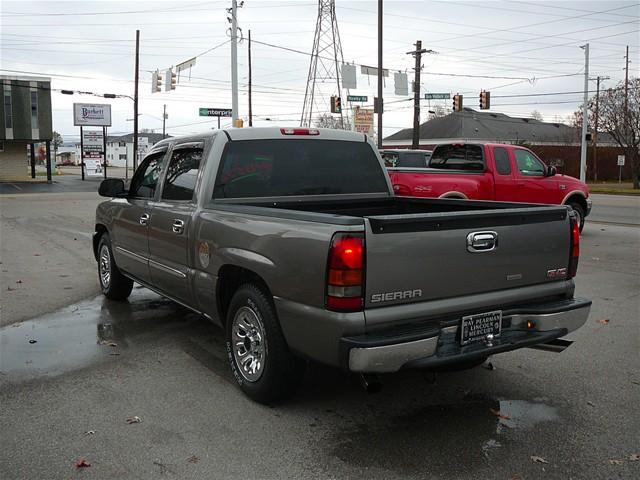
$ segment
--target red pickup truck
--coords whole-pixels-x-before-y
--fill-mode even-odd
[[[571,206],[578,216],[581,231],[585,218],[590,212],[592,204],[587,185],[576,178],[556,173],[555,167],[546,165],[532,152],[526,148],[515,145],[483,143],[450,143],[436,146],[425,167],[394,167],[388,168],[395,195],[404,196],[470,199],[566,205]]]

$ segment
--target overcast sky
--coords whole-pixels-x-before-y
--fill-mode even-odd
[[[526,117],[535,109],[548,121],[556,121],[578,108],[582,101],[582,92],[584,84],[584,52],[579,46],[590,42],[590,77],[608,76],[601,86],[613,86],[624,79],[625,47],[630,45],[630,76],[639,76],[640,3],[625,1],[402,1],[384,0],[384,68],[413,74],[414,59],[407,53],[419,39],[425,48],[438,52],[423,56],[422,92],[463,93],[465,106],[477,108],[480,89],[491,90],[491,111]],[[0,1],[1,74],[51,76],[52,88],[133,95],[135,29],[140,29],[140,127],[161,131],[163,103],[167,105],[169,134],[184,134],[216,127],[216,120],[197,116],[199,107],[231,108],[231,77],[227,11],[231,1],[46,1]],[[246,0],[237,17],[245,38],[251,29],[252,45],[254,125],[297,125],[300,119],[309,68],[312,47],[318,10],[316,0]],[[336,13],[345,62],[377,66],[377,1],[336,1]],[[73,102],[112,103],[114,133],[132,132],[132,101],[127,99],[104,100],[86,95],[68,96],[52,92],[54,129],[68,137],[78,135],[78,128],[73,126],[72,109]],[[385,82],[384,136],[412,125],[413,108],[409,97],[395,96],[392,74]],[[173,66],[195,56],[197,61],[189,79],[183,75],[175,91],[151,94],[151,71]],[[248,69],[246,40],[239,45],[240,117],[248,118],[247,86]],[[349,93],[368,96],[371,104],[377,89],[376,78],[361,75],[358,68],[358,88]],[[427,119],[428,101],[422,101],[422,121]],[[450,109],[451,101],[431,101],[431,109],[438,103]]]

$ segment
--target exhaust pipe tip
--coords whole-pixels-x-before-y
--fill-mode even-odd
[[[382,385],[377,375],[375,374],[360,374],[359,379],[360,377],[360,382],[363,387],[367,393],[372,394],[379,393],[382,389]]]
[[[567,348],[572,345],[573,341],[558,338],[549,342],[532,346],[528,348],[559,353],[563,351]]]

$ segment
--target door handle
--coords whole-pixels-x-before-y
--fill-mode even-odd
[[[145,213],[140,216],[139,222],[141,226],[147,226],[150,218],[150,215],[147,213]]]
[[[184,231],[184,221],[179,219],[174,219],[173,226],[172,224],[172,229],[173,233],[178,234],[178,235],[183,233]]]

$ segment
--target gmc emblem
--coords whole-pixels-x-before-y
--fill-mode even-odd
[[[548,279],[555,279],[566,278],[567,274],[567,268],[560,268],[558,269],[552,269],[548,270],[546,275]]]

